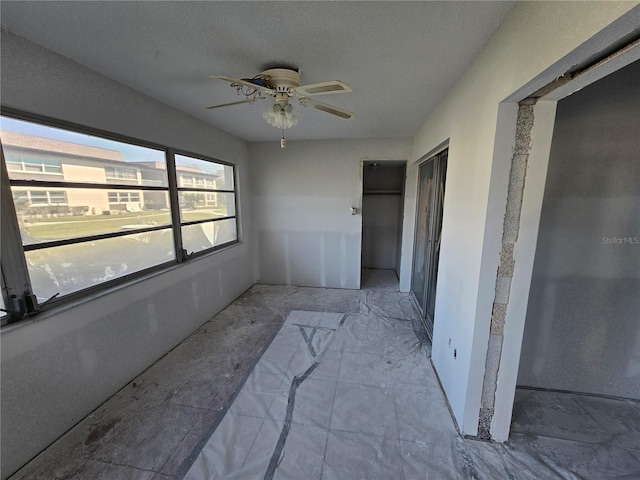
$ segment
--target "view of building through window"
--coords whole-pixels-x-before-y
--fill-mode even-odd
[[[171,195],[177,195],[180,210],[182,244],[187,253],[199,252],[237,240],[233,167],[176,154],[177,192],[170,192],[165,151],[50,127],[2,116],[0,136],[28,270],[33,292],[41,302],[56,294],[62,296],[168,262],[176,261],[174,229],[180,227],[171,225]]]
[[[237,239],[233,167],[206,161],[183,155],[176,155],[175,159],[183,240],[183,247],[190,253],[202,251]]]

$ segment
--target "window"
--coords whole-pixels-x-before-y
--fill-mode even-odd
[[[140,202],[140,192],[128,192],[108,192],[108,199],[110,204],[129,203]]]
[[[115,167],[105,167],[105,175],[107,179],[126,180],[132,180],[136,181],[138,178],[137,174],[137,170],[133,168]]]
[[[178,178],[178,186],[181,187],[193,186],[193,177],[188,175],[179,175]]]
[[[16,153],[17,154],[6,155],[7,169],[12,172],[31,172],[49,174],[62,174],[62,168],[59,162],[49,159],[24,156]]]
[[[30,203],[32,205],[47,205],[49,204],[47,192],[45,191],[28,191],[27,193],[29,197]]]
[[[39,304],[56,297],[51,303],[76,297],[87,291],[118,283],[153,269],[158,269],[238,242],[234,174],[233,165],[200,157],[177,154],[162,146],[141,144],[134,140],[109,139],[110,134],[78,133],[82,128],[63,129],[30,121],[20,112],[3,111],[0,121],[0,136],[3,158],[1,200],[3,295],[3,304],[24,305],[27,314],[36,312]],[[175,176],[175,182],[169,182],[169,172]],[[12,314],[10,320],[22,318]]]
[[[66,204],[67,202],[66,192],[64,191],[47,191],[48,201],[49,199],[49,204]]]
[[[67,197],[65,191],[47,190],[24,190],[17,188],[13,190],[13,196],[15,205],[19,207],[27,207],[42,205],[58,205],[67,204]]]
[[[179,182],[178,190],[182,240],[182,245],[189,255],[215,248],[237,241],[238,237],[237,232],[234,175],[233,166],[184,155],[175,155],[175,166]],[[182,170],[199,173],[189,176],[181,174]],[[189,177],[189,182],[184,181]]]
[[[176,256],[169,207],[167,174],[164,151],[49,127],[3,116],[0,134],[15,211],[16,219],[32,292],[40,303],[55,295],[64,296],[175,260]],[[149,169],[160,161],[164,168],[154,172],[164,178],[159,186],[136,185],[136,191],[124,190],[121,180],[137,180],[140,169]],[[165,207],[145,210],[143,198],[147,193]],[[35,174],[50,173],[54,170],[61,174],[43,179]],[[113,166],[117,161],[124,166]]]

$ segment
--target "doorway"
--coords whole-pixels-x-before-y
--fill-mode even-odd
[[[424,326],[429,338],[432,339],[433,335],[436,286],[441,239],[443,207],[448,150],[444,150],[421,164],[419,168],[419,187],[418,196],[417,227],[414,245],[414,260],[412,274],[412,285],[411,290],[421,314]]]
[[[558,102],[545,187],[518,373],[518,386],[554,389],[627,398],[640,399],[640,373],[637,366],[640,348],[640,330],[637,313],[640,308],[640,217],[640,136],[640,99],[637,88],[640,77],[640,59],[583,88]]]
[[[393,274],[397,283],[399,275],[402,231],[404,187],[406,172],[406,163],[402,161],[364,161],[363,166],[362,230],[362,255],[361,264],[363,269],[372,270],[385,270]]]

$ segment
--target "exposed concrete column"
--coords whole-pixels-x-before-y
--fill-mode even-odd
[[[504,327],[515,263],[514,258],[514,248],[517,241],[520,224],[520,217],[527,167],[531,145],[531,132],[534,121],[534,110],[535,100],[528,100],[520,103],[517,118],[515,145],[511,162],[505,217],[504,216],[502,243],[493,304],[482,394],[478,431],[478,438],[490,439],[490,427],[494,412],[498,373],[504,337]]]

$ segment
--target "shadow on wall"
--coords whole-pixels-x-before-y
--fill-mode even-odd
[[[360,236],[336,232],[259,231],[259,261],[260,269],[258,277],[259,283],[336,288],[359,289],[360,265]]]

